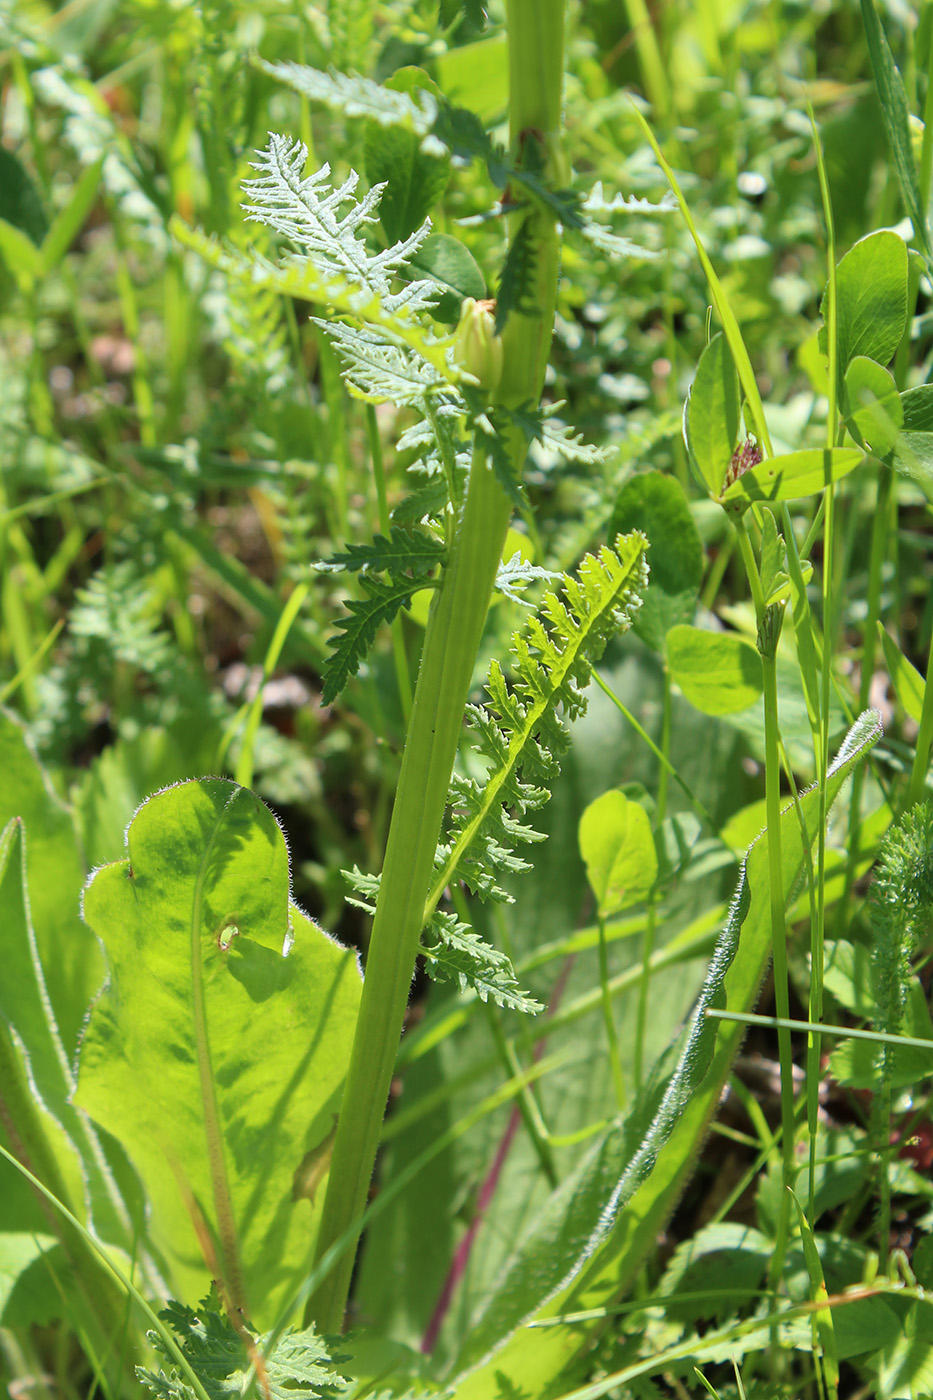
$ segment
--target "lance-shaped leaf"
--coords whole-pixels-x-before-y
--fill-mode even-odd
[[[111,970],[110,985],[94,1007],[80,1055],[78,1103],[121,1141],[142,1176],[151,1204],[150,1236],[173,1271],[173,1282],[182,1296],[196,1296],[209,1276],[222,1278],[230,1301],[258,1320],[273,1320],[309,1256],[322,1195],[307,1188],[304,1167],[333,1129],[358,1007],[360,980],[354,956],[333,942],[290,902],[287,845],[274,817],[254,794],[229,781],[205,778],[157,793],[140,808],[127,831],[127,857],[94,873],[85,893],[84,916],[105,943]]]
[[[592,1343],[593,1323],[573,1322],[532,1330],[523,1324],[569,1314],[606,1319],[606,1310],[634,1281],[692,1171],[744,1033],[742,1024],[714,1019],[718,1007],[746,1013],[755,1005],[772,948],[767,832],[749,849],[727,924],[720,938],[672,1074],[650,1099],[660,1100],[648,1125],[642,1124],[643,1108],[637,1104],[631,1119],[614,1122],[538,1213],[528,1234],[517,1246],[481,1316],[476,1319],[456,1361],[456,1400],[477,1400],[513,1384],[532,1394],[538,1394],[582,1346]],[[781,815],[782,896],[787,904],[798,886],[806,863],[805,846],[815,841],[819,825],[821,795],[815,787],[800,799],[800,813],[791,805]],[[826,777],[827,808],[834,802],[846,777],[882,734],[878,713],[867,710],[853,726]]]
[[[103,1239],[130,1252],[135,1230],[88,1117],[70,1101],[76,1086],[47,992],[29,912],[23,822],[12,820],[0,836],[0,955],[4,972],[0,982],[0,1119],[13,1126],[15,1152],[81,1220],[90,1219]],[[80,882],[76,880],[70,892],[77,907],[80,897]]]
[[[87,873],[82,860],[72,816],[57,797],[21,725],[9,714],[0,710],[0,829],[14,817],[23,820],[29,839],[28,903],[49,998],[67,1054],[73,1056],[80,1028],[91,1001],[104,981],[104,966],[99,946],[90,931],[80,923],[79,911],[80,891]],[[7,930],[0,931],[0,953],[6,966],[5,939]]]

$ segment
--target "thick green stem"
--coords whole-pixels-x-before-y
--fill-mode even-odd
[[[365,1206],[424,920],[426,896],[475,661],[511,514],[511,502],[486,462],[484,452],[476,452],[440,589],[432,604],[390,828],[357,1027],[339,1120],[317,1248],[318,1259],[359,1220]],[[551,170],[558,157],[563,59],[563,0],[510,0],[508,7],[512,152],[520,159],[527,139],[542,141]],[[556,296],[559,249],[554,221],[536,208],[514,214],[514,220],[532,221],[536,250],[536,315],[512,315],[503,332],[505,368],[496,398],[510,406],[539,400],[550,345]],[[353,1252],[347,1249],[309,1301],[306,1317],[327,1333],[341,1330],[353,1265]],[[521,469],[523,441],[516,431],[508,442],[515,470]]]

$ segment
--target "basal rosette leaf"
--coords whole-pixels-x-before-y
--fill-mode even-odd
[[[273,1320],[306,1262],[317,1224],[320,1193],[302,1192],[300,1168],[333,1129],[358,1007],[361,982],[354,956],[334,943],[290,902],[287,845],[274,817],[254,794],[227,780],[207,779],[183,783],[155,795],[140,808],[127,831],[127,857],[94,873],[85,892],[84,917],[105,944],[111,981],[94,1007],[80,1053],[77,1103],[120,1140],[144,1181],[151,1207],[150,1236],[172,1273],[172,1282],[180,1296],[197,1296],[208,1276],[221,1278],[230,1301],[261,1323]]]

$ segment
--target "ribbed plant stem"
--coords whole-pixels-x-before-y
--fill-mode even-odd
[[[511,502],[481,453],[476,451],[441,586],[432,604],[394,805],[368,957],[358,1023],[337,1130],[317,1250],[318,1259],[359,1220],[365,1207],[424,919],[426,897],[476,656],[511,515]],[[563,60],[563,0],[510,0],[507,9],[510,55],[510,109],[513,156],[520,159],[527,140],[542,141],[551,170],[558,158]],[[531,208],[512,215],[513,222],[531,220],[536,246],[536,314],[511,316],[503,332],[505,370],[496,397],[507,406],[538,401],[549,351],[556,294],[559,250],[557,231],[548,215]],[[327,1333],[341,1330],[353,1265],[353,1250],[348,1247],[310,1300],[305,1317]],[[508,441],[516,473],[524,455],[523,439],[515,431]]]

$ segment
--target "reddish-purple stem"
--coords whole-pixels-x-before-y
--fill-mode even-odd
[[[467,1268],[474,1242],[496,1190],[512,1144],[521,1122],[521,1111],[513,1105],[506,1128],[502,1136],[492,1164],[481,1186],[471,1224],[457,1247],[434,1310],[424,1334],[421,1344],[422,1353],[428,1354],[433,1350],[458,1285]],[[568,957],[556,982],[545,1016],[551,1017],[556,1010],[565,989],[574,958]],[[533,1062],[537,1062],[544,1053],[546,1039],[542,1037],[536,1044],[533,1054]]]

